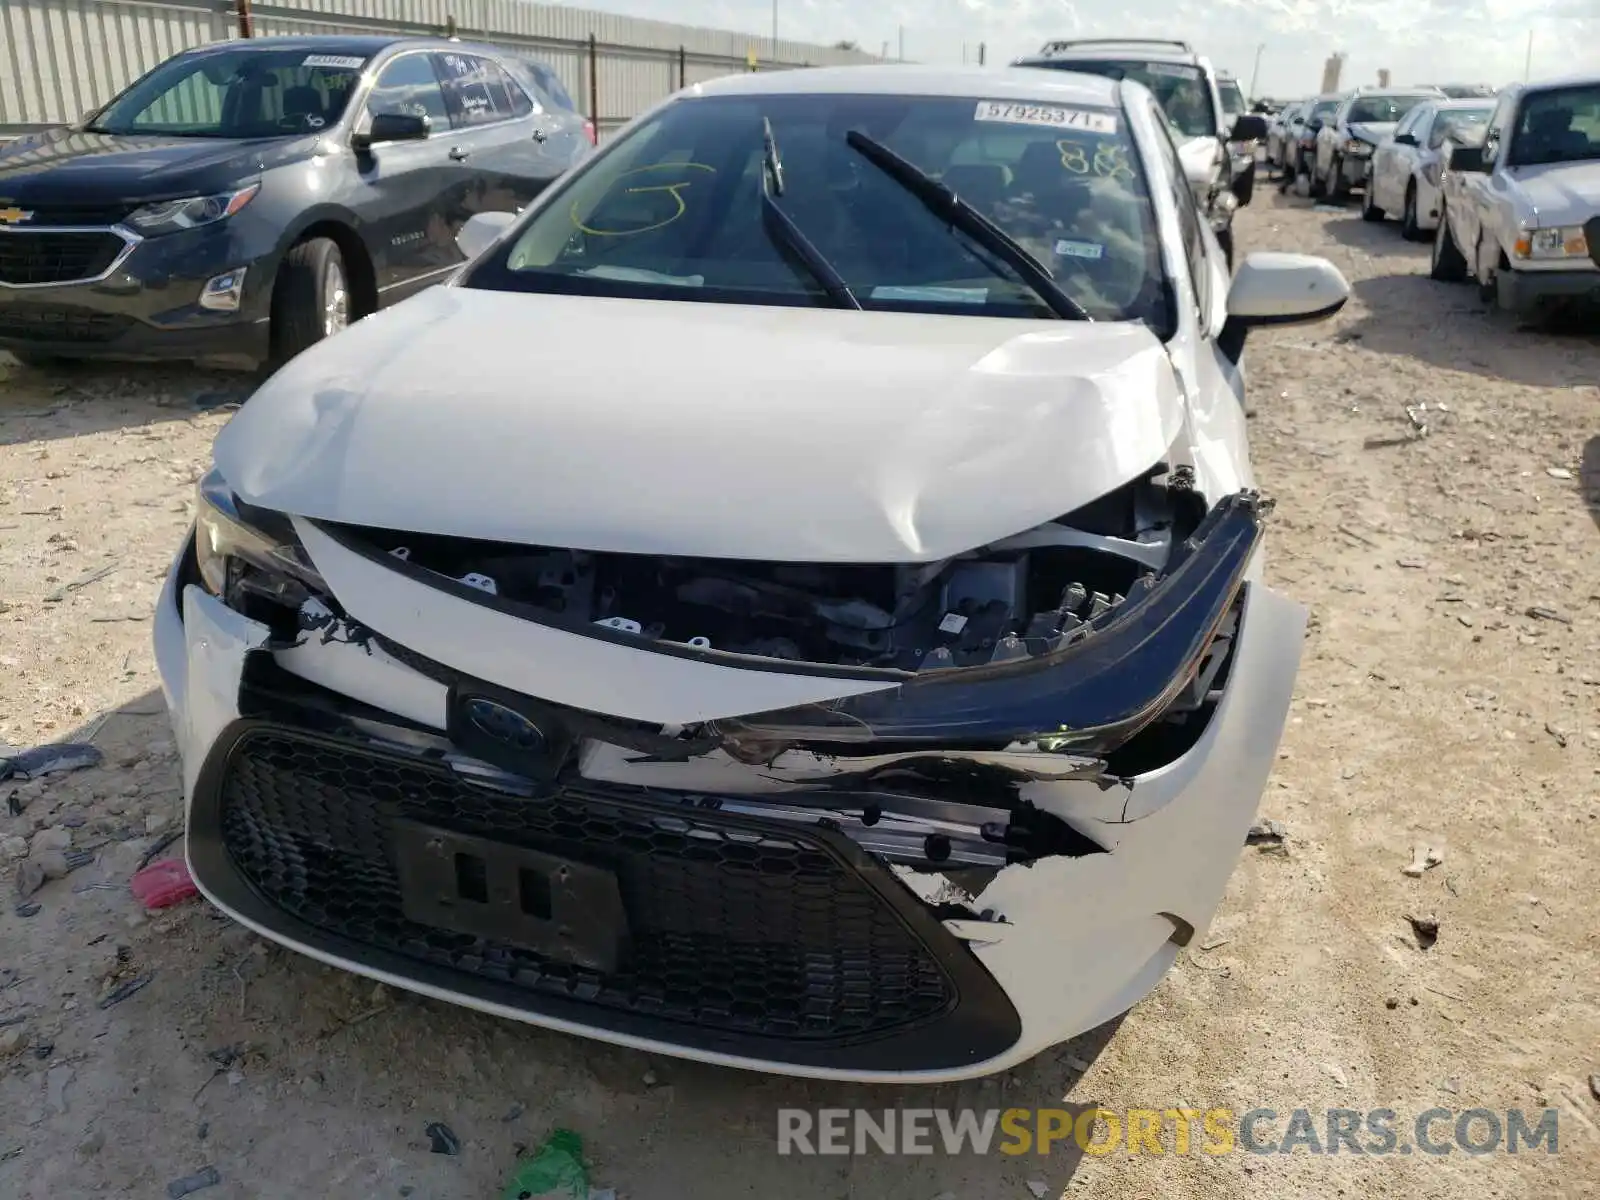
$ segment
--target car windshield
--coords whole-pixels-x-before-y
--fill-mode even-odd
[[[1320,120],[1326,122],[1338,109],[1340,101],[1336,99],[1328,101],[1319,102],[1312,107],[1308,114],[1308,120]]]
[[[338,122],[366,62],[366,55],[310,51],[303,46],[297,49],[233,48],[180,55],[162,64],[107,105],[85,128],[99,133],[217,138],[267,138],[310,133]]]
[[[1363,97],[1353,101],[1345,120],[1348,124],[1366,123],[1397,123],[1415,107],[1428,100],[1438,100],[1438,95],[1417,94],[1413,95],[1390,95]]]
[[[1137,81],[1153,93],[1176,130],[1186,138],[1216,136],[1221,123],[1215,114],[1205,78],[1199,67],[1187,64],[1124,59],[1106,60],[1069,59],[1027,64],[1033,67],[1045,67]]]
[[[1114,108],[943,97],[772,95],[679,99],[613,143],[549,194],[502,245],[463,281],[467,287],[710,302],[818,306],[841,302],[840,281],[862,308],[1049,319],[1057,309],[1001,256],[935,213],[909,188],[872,160],[849,136],[858,132],[944,184],[1052,273],[1061,290],[1096,319],[1166,321],[1166,288],[1143,169],[1122,117]],[[805,243],[775,228],[763,191]]]
[[[1508,160],[1511,165],[1521,166],[1600,159],[1600,84],[1585,84],[1532,92],[1522,101]]]
[[[1430,145],[1437,147],[1447,138],[1461,145],[1476,145],[1482,142],[1493,107],[1488,105],[1481,108],[1448,110],[1439,113],[1433,125],[1429,139]]]
[[[1245,98],[1237,82],[1232,80],[1219,80],[1218,89],[1224,113],[1231,116],[1239,115],[1245,113],[1247,108]]]

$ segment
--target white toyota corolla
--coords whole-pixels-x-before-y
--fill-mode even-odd
[[[1317,258],[1253,254],[1230,281],[1153,97],[1140,85],[1066,73],[888,66],[745,75],[687,89],[645,114],[520,216],[475,217],[460,238],[473,257],[456,278],[312,348],[267,382],[224,429],[156,616],[155,649],[184,761],[190,867],[211,902],[264,935],[339,967],[496,1014],[632,1046],[753,1069],[864,1080],[945,1080],[999,1071],[1122,1012],[1147,993],[1214,915],[1272,765],[1301,653],[1303,609],[1261,584],[1264,503],[1252,488],[1239,360],[1250,328],[1326,318],[1348,297],[1340,273]]]

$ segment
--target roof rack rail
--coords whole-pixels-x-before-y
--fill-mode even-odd
[[[1193,53],[1192,46],[1183,40],[1127,37],[1125,38],[1101,38],[1053,40],[1044,44],[1039,53],[1043,55],[1053,54],[1076,47],[1089,46],[1136,45],[1164,46],[1174,48],[1185,53]]]

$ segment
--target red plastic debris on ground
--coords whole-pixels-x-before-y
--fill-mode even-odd
[[[131,880],[131,889],[148,911],[171,906],[198,894],[198,890],[191,877],[185,862],[177,857],[154,862],[134,874]]]

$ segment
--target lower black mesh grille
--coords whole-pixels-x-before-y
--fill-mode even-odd
[[[245,732],[225,761],[215,797],[221,841],[233,866],[270,904],[315,928],[419,962],[507,985],[530,998],[559,997],[634,1015],[739,1035],[827,1042],[883,1035],[938,1020],[956,1005],[959,991],[933,948],[866,876],[819,837],[697,809],[641,804],[636,796],[585,787],[548,798],[513,796],[466,782],[446,766],[383,754],[361,746],[274,728]],[[397,838],[414,823],[555,855],[615,873],[628,933],[615,970],[606,972],[557,960],[521,944],[451,931],[408,919],[403,909]]]
[[[96,278],[108,269],[125,247],[125,241],[114,233],[94,231],[76,232],[23,232],[0,234],[0,281],[9,284],[42,284],[71,282]]]
[[[126,332],[134,323],[133,319],[119,314],[96,312],[73,307],[36,305],[26,307],[0,308],[0,337],[35,339],[40,341],[107,342]]]

